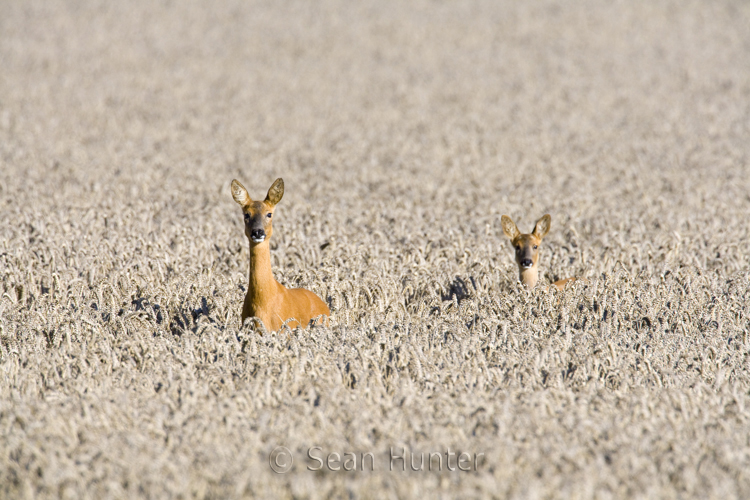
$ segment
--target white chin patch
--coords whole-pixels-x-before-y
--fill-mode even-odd
[[[251,238],[252,241],[257,244],[258,243],[262,243],[265,239],[265,237],[261,237],[263,238]]]

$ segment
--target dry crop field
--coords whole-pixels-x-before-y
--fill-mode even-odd
[[[750,5],[741,1],[611,2],[607,1],[221,2],[6,0],[0,7],[0,498],[467,498],[750,498]],[[236,177],[259,199],[277,177],[284,177],[287,192],[277,208],[271,245],[275,276],[283,285],[309,288],[325,299],[333,311],[330,326],[268,334],[239,324],[247,277],[248,243],[228,185]],[[499,216],[509,214],[525,232],[546,212],[553,226],[542,247],[541,280],[586,277],[563,292],[523,289]],[[288,456],[268,457],[280,445],[292,454],[291,470],[274,472],[270,465],[289,465]]]

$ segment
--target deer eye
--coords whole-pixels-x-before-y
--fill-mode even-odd
[[[533,248],[534,249],[536,250],[538,247],[537,245],[534,245]]]
[[[518,245],[515,246],[516,251],[520,251],[520,246]]]
[[[249,221],[250,219],[250,215],[246,213],[244,215],[244,219],[245,221]]]
[[[269,213],[265,216],[268,218],[272,218],[272,213]]]

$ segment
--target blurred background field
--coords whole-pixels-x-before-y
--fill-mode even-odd
[[[635,2],[477,1],[357,2],[70,2],[29,0],[0,3],[0,498],[408,498],[412,497],[465,498],[746,498],[750,496],[750,221],[750,3],[738,1]],[[272,260],[280,283],[312,289],[331,305],[331,327],[263,335],[239,324],[248,264],[247,240],[228,184],[235,177],[260,198],[278,176],[287,187],[275,217]],[[523,290],[499,216],[509,214],[525,232],[546,212],[553,220],[540,257],[543,282],[577,275],[589,279],[560,293]],[[484,456],[472,471],[388,471],[390,449],[417,454],[450,450]],[[374,453],[376,471],[315,471],[307,450],[316,446],[327,453]],[[286,446],[295,457],[291,471],[276,475],[269,466],[269,452]]]

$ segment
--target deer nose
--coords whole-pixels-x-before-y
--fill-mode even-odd
[[[263,229],[254,229],[252,230],[251,231],[250,236],[253,241],[257,243],[262,242],[265,238],[265,233]]]
[[[525,268],[529,268],[533,266],[533,263],[531,259],[522,259],[520,263],[521,266]]]

